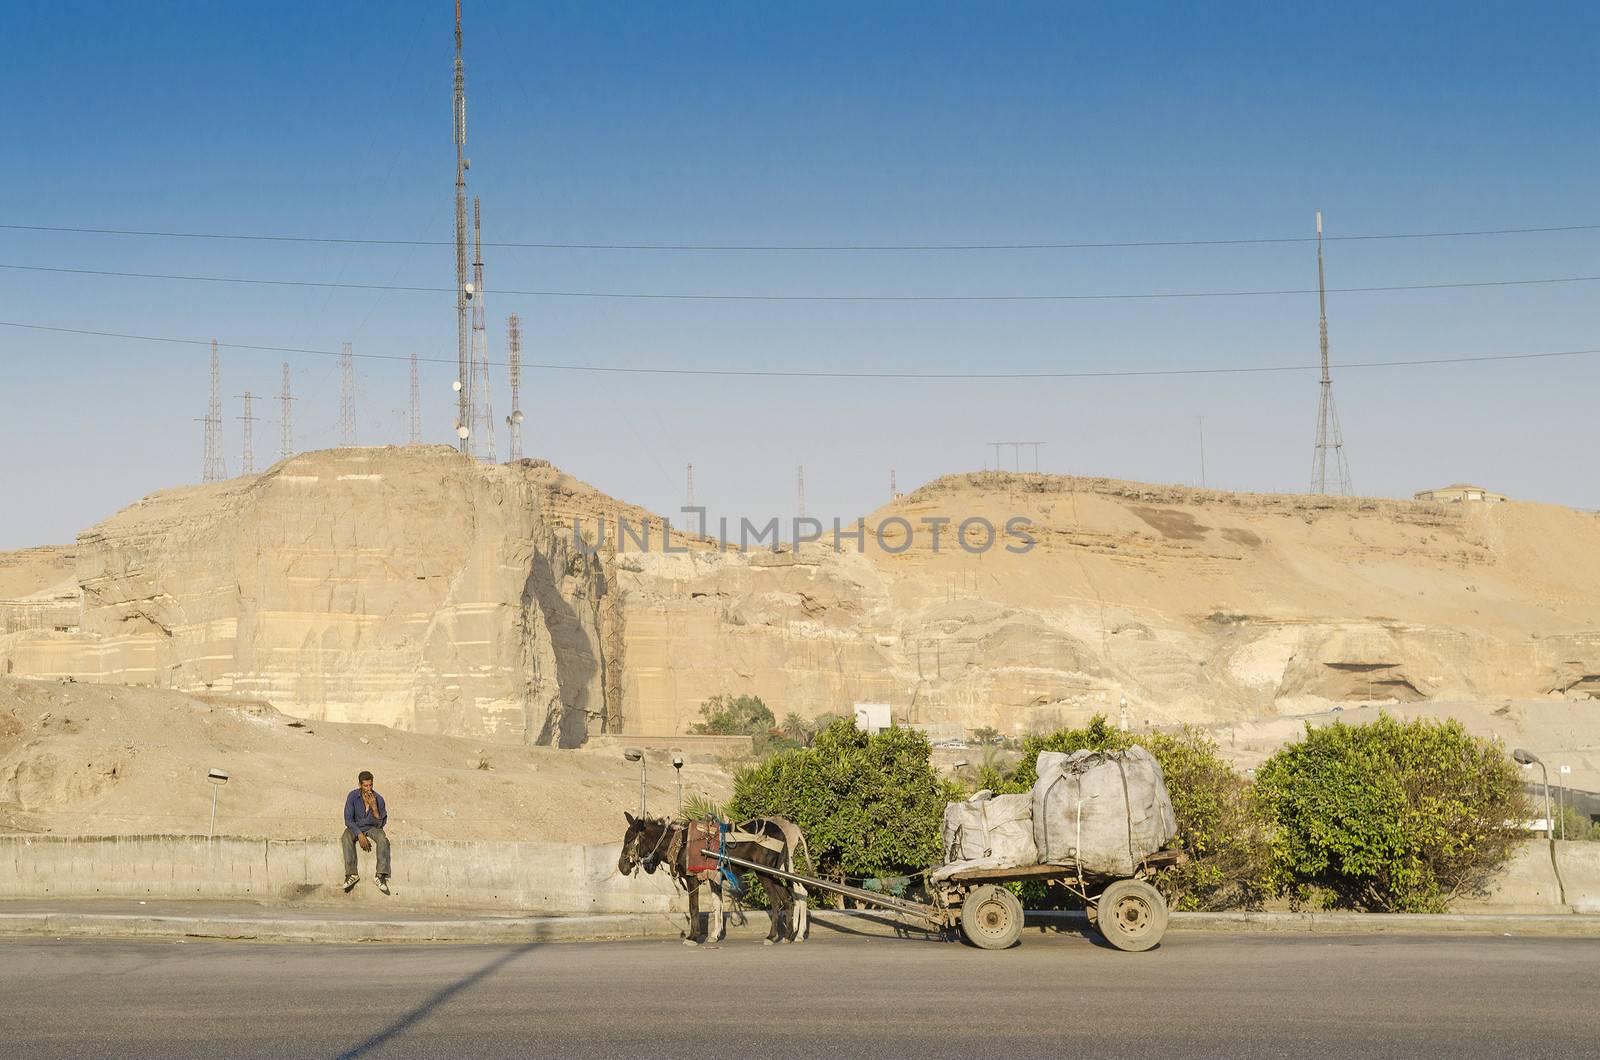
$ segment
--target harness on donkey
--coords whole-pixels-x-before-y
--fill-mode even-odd
[[[795,850],[802,850],[809,864],[809,851],[800,829],[783,818],[758,818],[738,824],[710,816],[688,821],[651,820],[641,840],[635,864],[651,873],[665,864],[677,885],[687,892],[690,905],[690,939],[698,932],[698,892],[702,884],[710,886],[716,907],[707,926],[708,941],[721,939],[724,899],[732,898],[735,912],[743,921],[743,901],[747,891],[741,871],[728,861],[729,856],[765,862],[786,872],[794,870]],[[770,902],[773,928],[767,941],[804,940],[808,931],[808,895],[803,887],[755,872]],[[632,826],[646,826],[642,819]],[[657,832],[650,842],[649,831]]]

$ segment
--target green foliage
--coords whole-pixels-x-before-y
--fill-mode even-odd
[[[1555,838],[1576,841],[1600,841],[1600,824],[1570,805],[1555,813]]]
[[[857,729],[850,719],[838,719],[817,735],[811,747],[782,750],[761,764],[738,771],[729,811],[737,819],[779,814],[795,822],[805,833],[813,859],[822,875],[854,878],[892,876],[919,871],[942,861],[941,823],[945,804],[963,797],[958,787],[939,778],[932,769],[930,744],[922,733],[894,726],[871,736]]]
[[[1304,740],[1281,749],[1257,771],[1257,796],[1278,825],[1272,848],[1273,882],[1298,901],[1314,900],[1328,907],[1392,911],[1434,912],[1443,910],[1453,896],[1480,891],[1490,874],[1509,857],[1518,833],[1509,825],[1530,815],[1517,770],[1498,743],[1470,736],[1458,722],[1398,721],[1386,715],[1364,726],[1335,725],[1307,730]]]
[[[1269,879],[1269,826],[1247,780],[1223,759],[1215,742],[1202,731],[1189,726],[1176,735],[1161,733],[1132,734],[1115,729],[1103,715],[1095,715],[1083,729],[1064,729],[1026,739],[1018,767],[1005,777],[992,777],[986,768],[980,781],[998,792],[1029,792],[1037,779],[1036,762],[1039,751],[1121,750],[1138,743],[1151,753],[1160,764],[1173,805],[1178,831],[1171,845],[1187,854],[1186,861],[1160,874],[1155,882],[1163,889],[1174,908],[1206,910],[1259,907],[1266,896]]]
[[[725,807],[711,797],[698,792],[686,793],[678,817],[683,820],[695,820],[709,817],[721,819],[725,816]]]
[[[774,728],[776,720],[773,713],[758,696],[720,694],[712,697],[703,703],[700,709],[703,721],[690,727],[690,733],[724,735],[764,735]]]

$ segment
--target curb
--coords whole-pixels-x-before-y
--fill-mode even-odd
[[[464,918],[425,920],[343,920],[298,918],[294,916],[199,916],[50,912],[0,913],[0,937],[245,940],[265,942],[510,943],[655,939],[679,939],[683,928],[682,914],[626,914]],[[1255,934],[1348,936],[1395,935],[1451,935],[1600,938],[1600,916],[1565,914],[1180,913],[1171,914],[1171,933]],[[919,925],[907,925],[871,912],[820,910],[812,913],[815,937],[838,935],[932,939],[940,937]],[[1033,912],[1027,915],[1029,934],[1081,933],[1089,929],[1082,912]],[[728,927],[731,938],[764,936],[766,917],[758,912],[744,928]]]

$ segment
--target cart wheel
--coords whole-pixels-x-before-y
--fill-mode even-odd
[[[1009,891],[997,885],[987,884],[975,888],[962,904],[960,915],[960,927],[967,940],[977,947],[985,949],[1006,949],[1018,943],[1023,927],[1023,909],[1017,897]]]
[[[1141,880],[1125,879],[1112,884],[1100,897],[1094,922],[1108,943],[1120,950],[1135,952],[1147,950],[1156,945],[1164,934],[1168,919],[1168,911],[1164,898],[1153,886]]]

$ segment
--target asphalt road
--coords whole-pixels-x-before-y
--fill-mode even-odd
[[[0,1056],[230,1057],[744,1057],[842,1060],[853,1057],[1169,1057],[1414,1056],[1553,1058],[1591,1056],[1600,1037],[1600,945],[1591,940],[1436,937],[1325,937],[1171,934],[1158,949],[1142,954],[1117,953],[1078,935],[1030,936],[1015,950],[993,953],[921,938],[825,937],[797,946],[766,947],[744,938],[702,951],[667,942],[529,944],[525,946],[282,945],[217,942],[0,940]]]

